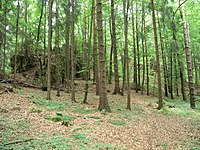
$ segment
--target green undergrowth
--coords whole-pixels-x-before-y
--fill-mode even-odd
[[[198,102],[196,102],[196,109],[191,109],[190,106],[189,102],[187,102],[180,100],[173,100],[166,98],[165,97],[163,101],[164,103],[164,107],[158,112],[160,112],[165,115],[169,116],[172,115],[177,115],[186,117],[199,118],[200,118],[200,103]],[[152,99],[148,99],[147,101],[149,104],[150,106],[153,103],[159,102],[158,101],[157,97]]]
[[[66,110],[71,104],[71,102],[65,101],[58,101],[48,100],[41,98],[37,98],[32,101],[35,105],[36,104],[43,106],[48,110],[56,110],[54,111]]]
[[[101,117],[97,116],[88,116],[88,118],[97,119],[101,119]]]
[[[124,149],[119,146],[115,146],[111,144],[107,144],[97,143],[94,142],[84,134],[79,133],[77,134],[73,134],[69,136],[66,137],[62,136],[56,136],[52,138],[44,139],[34,139],[30,141],[26,142],[21,142],[16,144],[12,144],[4,146],[3,144],[0,145],[0,149],[2,150],[6,150],[10,149],[15,150],[32,150],[39,149],[46,150],[50,149],[59,150],[70,150],[74,149],[81,150],[100,150],[104,149],[115,150],[122,150]]]
[[[71,121],[77,117],[73,116],[63,116],[63,115],[59,113],[60,114],[58,114],[55,116],[45,116],[44,118],[48,120],[50,120],[54,122],[61,122],[62,120],[63,124],[63,125],[67,125],[67,127],[70,122]]]
[[[96,108],[92,108],[83,106],[79,103],[73,103],[69,101],[65,100],[61,101],[55,100],[48,100],[41,98],[35,98],[37,99],[32,100],[31,99],[32,103],[42,106],[43,106],[46,111],[50,110],[57,111],[69,111],[80,114],[89,114],[94,112],[98,110]],[[33,112],[37,112],[39,111],[40,113],[40,110],[35,107],[32,111]]]
[[[110,120],[107,122],[114,125],[123,126],[127,125],[127,123],[123,121],[119,120]]]

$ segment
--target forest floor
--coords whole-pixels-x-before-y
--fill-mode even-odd
[[[192,110],[188,103],[177,100],[170,100],[165,98],[165,107],[161,110],[155,110],[157,98],[143,95],[131,91],[132,111],[126,110],[126,96],[114,95],[110,91],[108,94],[109,103],[112,111],[110,113],[97,111],[99,97],[95,95],[95,85],[90,84],[88,99],[89,105],[81,104],[84,94],[84,82],[79,80],[76,89],[76,99],[79,103],[72,103],[70,100],[70,94],[63,91],[61,93],[61,97],[56,97],[56,92],[52,91],[52,100],[50,101],[46,100],[46,92],[37,89],[20,87],[15,92],[9,93],[4,93],[0,95],[0,149],[42,149],[57,149],[62,150],[66,149],[73,150],[112,150],[116,149],[139,150],[171,149],[200,150],[200,103],[197,101],[197,110]],[[108,89],[113,92],[113,85],[109,85]]]

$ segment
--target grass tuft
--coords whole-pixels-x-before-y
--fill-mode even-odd
[[[88,116],[88,118],[97,119],[101,119],[101,117],[97,116]]]
[[[122,126],[126,125],[126,122],[125,122],[118,120],[109,120],[108,122],[114,125]]]

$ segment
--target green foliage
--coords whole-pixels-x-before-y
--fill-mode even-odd
[[[75,105],[77,106],[73,106],[73,111],[79,114],[89,114],[95,111],[97,111],[97,109],[95,108],[91,108],[83,107],[79,105]]]
[[[190,104],[187,102],[180,100],[173,100],[166,98],[164,100],[164,107],[158,112],[160,112],[165,115],[171,116],[172,115],[177,115],[182,116],[195,118],[199,118],[200,116],[200,104],[198,103],[196,103],[196,109],[192,109],[190,108]],[[149,104],[157,102],[158,100],[159,99],[156,98],[152,99],[148,100]]]
[[[74,132],[81,131],[89,129],[89,127],[85,126],[79,126],[75,128],[71,131]]]
[[[75,139],[87,139],[87,137],[83,134],[80,133],[71,135],[69,136]]]
[[[97,119],[101,119],[101,117],[97,116],[89,116],[89,118]]]
[[[126,125],[126,122],[124,122],[120,120],[109,120],[108,122],[114,125],[122,126]]]
[[[43,110],[38,109],[35,107],[33,107],[30,111],[30,113],[41,113],[42,111]]]
[[[67,101],[52,101],[51,99],[51,101],[41,98],[35,98],[37,99],[33,100],[33,103],[44,106],[49,110],[57,110],[55,111],[65,110],[69,107],[71,103]]]
[[[75,116],[65,116],[58,115],[54,116],[45,116],[44,118],[48,120],[50,120],[54,122],[59,122],[63,121],[63,123],[68,123],[72,120],[76,118]]]

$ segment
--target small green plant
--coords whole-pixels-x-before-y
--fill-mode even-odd
[[[30,113],[41,113],[42,111],[43,110],[38,109],[35,107],[33,107],[30,111]]]
[[[25,94],[25,93],[24,89],[19,88],[21,89],[16,89],[17,93],[19,93],[21,95]]]
[[[72,138],[77,139],[87,139],[87,138],[84,134],[78,133],[77,134],[73,134],[69,136]]]
[[[79,105],[73,107],[74,112],[78,113],[79,114],[89,114],[97,110],[95,109],[97,108],[87,108],[86,106],[86,108]]]
[[[74,132],[85,130],[90,129],[89,127],[85,126],[79,126],[75,128],[71,131]]]
[[[67,107],[68,109],[68,107],[71,103],[67,101],[49,101],[45,99],[41,98],[35,98],[37,99],[33,100],[33,103],[44,106],[49,110],[58,110],[56,111],[65,110]]]
[[[90,116],[87,118],[99,119],[101,119],[101,117],[97,116]]]
[[[63,124],[68,126],[68,123],[72,120],[76,118],[75,116],[65,116],[57,115],[55,116],[45,116],[44,118],[48,120],[50,120],[54,122],[59,122],[63,121]]]
[[[126,123],[122,121],[118,120],[109,120],[108,122],[114,125],[122,126],[126,125]]]

